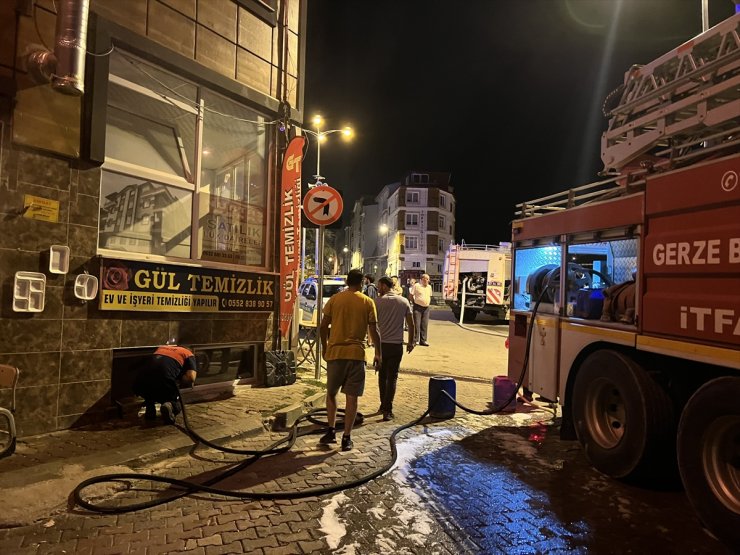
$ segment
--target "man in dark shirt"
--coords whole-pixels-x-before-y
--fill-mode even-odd
[[[404,338],[404,321],[409,329],[408,342],[406,346],[406,352],[410,353],[414,348],[415,325],[409,300],[395,293],[392,279],[384,275],[378,281],[379,297],[375,299],[381,343],[381,350],[383,354],[381,367],[375,370],[379,372],[380,412],[382,412],[384,421],[389,421],[394,418],[393,405],[400,364],[403,356]]]
[[[163,418],[167,423],[174,424],[176,415],[180,412],[178,380],[182,385],[192,385],[195,381],[197,374],[197,365],[194,353],[185,347],[174,345],[165,345],[159,347],[155,352],[152,359],[139,373],[134,385],[134,392],[145,399],[145,419],[150,420],[156,419],[156,412],[155,403],[160,403],[160,412]]]

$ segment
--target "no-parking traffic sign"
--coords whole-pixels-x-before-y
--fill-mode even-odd
[[[330,225],[337,221],[341,216],[343,208],[343,201],[340,193],[333,188],[327,185],[320,185],[309,190],[306,194],[303,201],[303,208],[304,214],[309,221],[317,225],[322,226]]]

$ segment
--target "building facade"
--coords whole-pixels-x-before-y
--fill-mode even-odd
[[[385,186],[375,199],[378,207],[378,270],[377,275],[396,275],[404,279],[428,272],[435,292],[440,294],[445,252],[455,236],[455,205],[454,190],[450,183],[451,174],[447,172],[428,172],[410,171],[398,182]]]
[[[305,19],[305,0],[40,0],[0,2],[0,229],[0,278],[3,284],[0,317],[0,362],[20,368],[16,419],[22,436],[80,425],[109,415],[127,396],[136,369],[157,346],[172,338],[195,348],[200,363],[199,384],[258,382],[264,349],[277,348],[279,172],[288,131],[302,120]],[[59,35],[79,23],[82,56],[70,64],[69,38]],[[90,298],[89,278],[98,277],[98,293]],[[0,407],[9,405],[10,390],[0,390]],[[56,30],[57,16],[67,23]]]
[[[379,221],[378,216],[378,205],[374,203],[368,197],[363,197],[356,201],[353,207],[349,229],[349,238],[348,243],[349,253],[349,268],[360,269],[365,273],[378,273],[372,269],[380,255],[378,248],[379,237],[378,232]]]

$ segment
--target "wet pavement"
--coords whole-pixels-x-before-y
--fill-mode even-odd
[[[297,499],[245,500],[198,493],[155,508],[121,514],[91,514],[68,502],[71,490],[83,477],[115,471],[164,475],[201,483],[232,467],[243,458],[202,447],[192,448],[183,432],[173,427],[146,427],[137,422],[115,422],[90,429],[69,431],[23,439],[14,458],[0,460],[0,483],[5,504],[27,503],[27,517],[21,526],[0,512],[0,553],[142,553],[273,553],[412,554],[505,553],[730,553],[702,529],[682,492],[651,490],[611,480],[591,468],[577,442],[563,442],[558,437],[559,420],[550,408],[519,405],[516,413],[482,417],[458,411],[452,420],[425,422],[398,435],[398,460],[392,470],[372,482],[337,493]],[[383,422],[377,414],[378,392],[374,371],[368,368],[366,391],[359,404],[366,422],[352,433],[356,448],[346,453],[319,445],[317,434],[300,437],[291,452],[263,458],[217,485],[228,490],[259,492],[290,492],[343,483],[364,476],[390,461],[389,435],[396,427],[420,416],[427,407],[428,378],[413,364],[423,357],[454,357],[458,370],[478,365],[480,353],[461,340],[459,348],[407,358],[399,380],[394,422]],[[307,367],[295,385],[274,389],[238,388],[231,397],[190,406],[194,428],[233,447],[261,449],[281,437],[261,424],[278,407],[298,402],[322,387]],[[173,488],[130,479],[88,489],[85,496],[99,503],[118,506],[173,494]],[[457,378],[457,400],[477,409],[485,409],[491,398],[490,380]],[[443,368],[427,361],[424,365],[430,374],[439,374]],[[441,343],[440,328],[432,328],[429,339]]]

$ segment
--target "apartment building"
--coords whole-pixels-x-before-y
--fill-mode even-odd
[[[408,277],[416,277],[422,273],[429,273],[435,292],[441,293],[441,280],[446,249],[455,236],[455,205],[454,190],[450,183],[451,174],[447,172],[410,171],[398,182],[385,186],[375,198],[378,208],[378,254],[376,275],[397,275],[404,279]]]
[[[80,425],[104,417],[129,390],[134,373],[155,347],[172,337],[195,347],[200,365],[198,384],[213,386],[255,380],[266,350],[278,347],[280,161],[290,132],[302,122],[306,0],[2,0],[0,6],[0,148],[0,278],[7,289],[0,317],[0,362],[21,368],[16,419],[22,436]],[[99,277],[99,292],[92,296],[76,283],[87,276]],[[8,406],[11,390],[0,388],[0,406]]]

